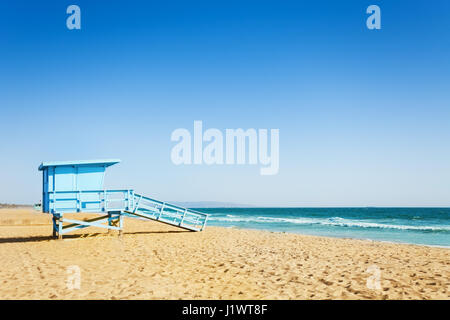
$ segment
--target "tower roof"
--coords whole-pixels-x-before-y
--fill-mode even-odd
[[[107,167],[116,164],[120,162],[120,160],[118,159],[107,159],[105,160],[89,160],[67,161],[60,161],[42,162],[38,169],[38,170],[42,171],[43,169],[47,167],[68,166],[80,166],[99,165],[103,165]]]

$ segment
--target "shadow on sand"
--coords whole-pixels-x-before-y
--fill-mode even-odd
[[[33,236],[31,237],[20,237],[0,238],[0,244],[9,243],[22,243],[33,242],[54,241],[58,241],[57,239],[51,236]],[[106,238],[111,237],[118,237],[117,234],[99,233],[87,233],[85,234],[72,234],[64,235],[63,240],[70,240],[100,237]],[[122,235],[125,237],[128,235],[153,234],[159,234],[182,233],[191,233],[191,231],[185,230],[169,230],[167,231],[148,231],[130,232],[126,232]]]

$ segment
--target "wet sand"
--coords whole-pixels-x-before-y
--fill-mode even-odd
[[[259,231],[208,227],[202,232],[189,232],[156,222],[125,218],[124,236],[120,237],[115,232],[109,236],[104,229],[87,228],[66,236],[60,241],[51,239],[50,215],[35,212],[29,209],[1,209],[0,214],[0,299],[450,299],[450,249],[359,240],[341,239]],[[76,276],[78,270],[81,275],[78,283]]]

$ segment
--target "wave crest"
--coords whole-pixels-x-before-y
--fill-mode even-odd
[[[404,230],[427,231],[441,231],[450,232],[450,226],[423,226],[401,225],[389,224],[363,221],[359,220],[352,220],[339,217],[325,218],[292,218],[270,217],[263,216],[253,217],[226,215],[226,217],[218,217],[210,216],[209,220],[225,222],[244,222],[267,223],[280,223],[303,224],[303,225],[312,224],[347,227],[371,228]]]

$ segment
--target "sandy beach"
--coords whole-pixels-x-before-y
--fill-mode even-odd
[[[450,249],[359,240],[341,239],[259,231],[208,227],[202,232],[189,232],[156,222],[125,219],[124,235],[120,237],[115,233],[109,236],[104,229],[88,228],[67,236],[61,241],[51,239],[50,215],[35,212],[30,209],[1,209],[0,214],[0,299],[450,299]],[[69,288],[74,268],[80,271],[80,288]],[[373,279],[379,279],[380,289],[373,286]]]

